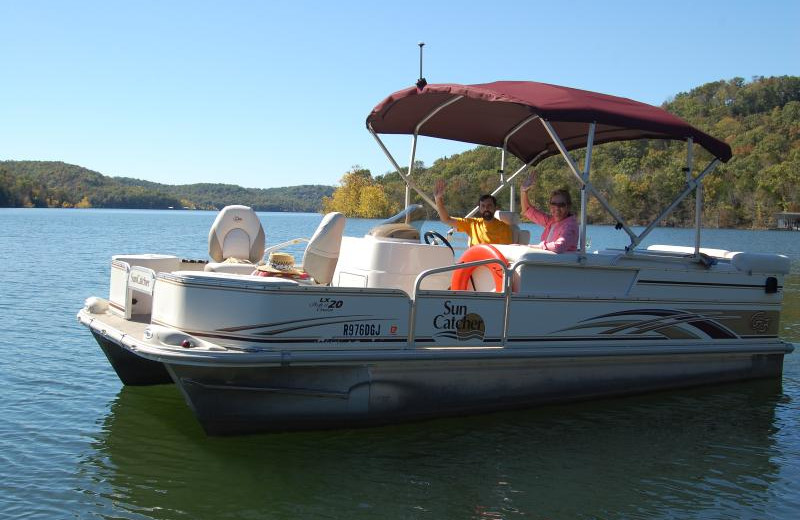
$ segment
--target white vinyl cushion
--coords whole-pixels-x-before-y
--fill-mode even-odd
[[[760,253],[746,253],[742,252],[733,255],[730,262],[739,270],[744,272],[770,274],[787,274],[790,272],[791,262],[787,256],[778,254]]]
[[[303,270],[311,276],[317,283],[324,284],[330,283],[338,260],[345,223],[345,217],[340,213],[335,212],[325,215],[306,247],[302,261]]]
[[[495,218],[499,219],[509,225],[518,224],[520,218],[518,213],[509,211],[505,211],[497,210],[495,213]]]
[[[512,244],[529,244],[530,240],[530,232],[527,230],[522,230],[519,226],[520,217],[518,213],[514,212],[497,210],[494,217],[508,224],[511,229],[512,235]]]
[[[246,232],[241,229],[232,229],[225,235],[222,247],[223,256],[226,258],[249,259],[251,243],[250,237]]]
[[[251,263],[240,263],[218,262],[209,262],[204,267],[204,272],[226,273],[242,275],[250,275],[255,268],[255,265]]]
[[[255,263],[261,260],[263,256],[265,240],[264,230],[257,215],[250,207],[239,205],[234,205],[223,208],[217,216],[209,232],[209,256],[216,262],[221,262],[230,257]]]
[[[124,254],[120,255],[113,255],[112,260],[122,261],[131,266],[140,266],[149,268],[156,272],[169,272],[174,271],[180,268],[180,261],[177,256],[157,254]]]

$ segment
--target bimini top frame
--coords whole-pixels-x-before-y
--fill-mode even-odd
[[[367,118],[367,128],[406,183],[406,205],[410,204],[410,189],[414,189],[433,208],[435,203],[414,182],[412,176],[418,136],[422,135],[501,148],[500,185],[493,191],[495,195],[507,186],[511,187],[512,212],[514,197],[512,181],[527,168],[552,155],[561,154],[581,186],[581,251],[585,253],[586,206],[588,193],[593,195],[627,233],[632,241],[626,248],[630,252],[688,195],[697,189],[695,253],[699,253],[702,179],[721,162],[727,162],[732,154],[727,144],[693,127],[681,119],[662,109],[628,99],[548,84],[532,82],[502,81],[479,85],[431,84],[422,88],[412,87],[396,92],[377,105]],[[636,139],[658,139],[687,141],[687,179],[685,187],[668,207],[641,233],[636,234],[589,181],[592,149],[595,144]],[[412,139],[408,173],[404,173],[377,134],[410,134]],[[693,174],[693,146],[696,142],[715,157],[697,176]],[[525,163],[521,168],[506,178],[504,172],[507,151]],[[568,151],[586,148],[586,159],[582,172]]]

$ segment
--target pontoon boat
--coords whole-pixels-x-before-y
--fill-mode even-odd
[[[264,235],[257,215],[245,206],[229,206],[219,213],[208,238],[212,262],[187,262],[173,256],[152,254],[120,255],[112,257],[109,298],[90,297],[77,318],[90,329],[125,385],[176,383],[208,434],[359,426],[488,411],[737,380],[781,377],[783,358],[793,347],[778,337],[784,275],[789,272],[790,261],[785,255],[701,249],[702,181],[719,163],[731,159],[730,147],[662,109],[618,97],[534,82],[500,82],[477,85],[436,84],[408,88],[390,95],[367,116],[367,127],[407,184],[405,211],[360,237],[343,237],[344,216],[327,214],[308,243],[302,264],[308,279],[251,276],[255,264],[264,261]],[[470,261],[461,263],[439,234],[422,231],[413,216],[428,209],[411,203],[412,189],[433,209],[433,202],[398,164],[379,136],[406,133],[412,138],[410,169],[413,165],[419,135],[502,148],[503,170],[508,152],[522,160],[522,168],[502,177],[496,193],[508,189],[513,201],[516,177],[545,158],[559,153],[581,187],[581,238],[578,252],[555,254],[528,246],[529,234],[519,228],[514,212],[498,215],[513,226],[516,245],[475,245],[464,253]],[[590,177],[592,151],[596,144],[637,139],[663,139],[687,142],[686,185],[671,204],[643,231],[636,233],[592,184]],[[645,237],[692,192],[697,192],[695,244],[639,248]],[[610,213],[631,240],[624,249],[586,251],[586,204],[591,195]],[[693,165],[693,150],[700,145],[714,158],[699,172]],[[583,169],[569,154],[574,149],[586,149]]]

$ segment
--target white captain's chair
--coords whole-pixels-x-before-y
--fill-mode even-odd
[[[223,208],[217,216],[210,230],[208,239],[209,249],[209,255],[213,261],[206,264],[204,271],[238,274],[249,274],[255,269],[255,264],[261,260],[264,254],[265,236],[264,230],[258,217],[252,208],[241,205],[231,205]]]
[[[343,214],[337,212],[333,212],[325,215],[315,232],[309,240],[302,259],[302,268],[316,283],[325,285],[330,284],[338,260],[345,223],[345,218]]]
[[[512,232],[512,244],[521,244],[526,245],[530,243],[530,230],[524,230],[519,228],[519,214],[515,212],[497,210],[495,213],[495,217],[509,225]]]

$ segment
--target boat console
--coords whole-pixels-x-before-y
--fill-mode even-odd
[[[414,283],[418,275],[425,270],[453,265],[454,261],[453,253],[447,248],[425,244],[418,241],[401,238],[387,238],[368,235],[360,238],[346,236],[342,240],[342,251],[333,278],[332,286],[341,287],[386,288],[400,288],[409,295],[413,294]],[[425,278],[421,288],[426,289],[448,289],[450,282],[450,273],[432,275]]]

